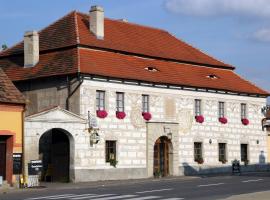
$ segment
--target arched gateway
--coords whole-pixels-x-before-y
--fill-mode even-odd
[[[41,137],[39,141],[39,156],[43,164],[43,168],[41,178],[43,181],[58,182],[70,182],[70,138],[71,136],[66,130],[54,128],[44,133]]]

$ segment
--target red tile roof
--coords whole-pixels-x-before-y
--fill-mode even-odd
[[[3,103],[21,104],[25,104],[25,100],[23,96],[14,85],[10,79],[7,76],[1,68],[0,69],[0,102]]]
[[[78,72],[111,77],[146,81],[150,82],[189,86],[203,88],[208,88],[243,93],[267,95],[269,93],[244,80],[233,72],[234,67],[230,66],[207,55],[171,35],[167,32],[162,30],[110,19],[105,19],[105,36],[104,40],[97,39],[89,30],[89,23],[88,16],[84,14],[76,12],[72,12],[46,28],[39,32],[40,38],[40,60],[38,64],[31,68],[23,68],[23,41],[7,50],[0,53],[0,65],[12,80],[16,81],[68,74],[74,74]],[[148,66],[155,66],[160,72],[152,73],[143,69]],[[217,75],[219,79],[213,80],[205,77],[212,74]]]

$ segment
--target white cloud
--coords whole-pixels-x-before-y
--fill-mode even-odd
[[[238,15],[262,17],[270,17],[270,0],[165,0],[165,7],[170,11],[174,13],[180,14],[200,16],[208,16],[229,15]]]
[[[263,29],[261,29],[255,32],[253,36],[253,38],[259,41],[264,42],[270,42],[270,27],[269,29],[265,28]]]

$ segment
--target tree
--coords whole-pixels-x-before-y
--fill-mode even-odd
[[[2,45],[2,50],[5,50],[9,47],[5,44]]]

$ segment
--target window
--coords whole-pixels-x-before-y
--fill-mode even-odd
[[[220,143],[218,144],[219,150],[219,161],[224,162],[222,161],[226,161],[226,143]]]
[[[201,105],[201,100],[199,99],[195,99],[195,116],[200,116],[202,114]]]
[[[142,112],[149,112],[149,95],[142,95]]]
[[[116,110],[119,112],[124,112],[124,93],[118,92],[116,94]]]
[[[243,162],[248,161],[248,144],[241,144],[241,161]]]
[[[246,119],[247,117],[247,105],[243,103],[241,105],[241,119]]]
[[[196,162],[203,158],[202,153],[202,143],[200,142],[195,142],[194,145],[194,161],[196,161]]]
[[[105,156],[106,162],[110,162],[111,159],[116,159],[116,141],[106,141],[106,154]]]
[[[102,91],[98,90],[97,92],[96,90],[96,110],[105,110],[105,91]]]
[[[225,103],[223,102],[219,102],[219,110],[218,115],[219,113],[219,118],[221,118],[225,117]]]

